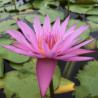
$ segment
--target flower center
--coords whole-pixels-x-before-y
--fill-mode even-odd
[[[39,39],[38,43],[39,41],[39,45],[41,53],[45,55],[42,48],[42,41],[46,42],[47,46],[48,44],[49,50],[53,50],[52,49],[56,43],[58,38],[58,36],[50,33],[51,34],[44,35],[46,34],[42,35],[43,36]]]

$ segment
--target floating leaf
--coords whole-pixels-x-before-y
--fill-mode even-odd
[[[33,23],[34,19],[35,16],[32,14],[28,14],[30,15],[26,15],[25,18],[28,22]],[[39,19],[41,24],[43,23],[45,17],[42,15],[38,15],[40,14],[37,15]]]
[[[32,97],[36,98],[34,97],[39,98],[41,98],[40,94],[39,89],[37,78],[35,74],[25,73],[24,74],[19,71],[13,71],[6,73],[4,77],[1,79],[0,80],[0,88],[4,88],[4,93],[5,93],[7,98],[11,98],[13,96],[21,98],[34,98]],[[55,84],[54,85],[54,89],[56,89],[58,87],[60,80],[59,78],[61,78],[60,70],[57,66],[53,77],[53,79]]]
[[[98,8],[93,8],[89,10],[88,10],[86,14],[92,15],[98,15]],[[98,17],[98,16],[97,16],[97,17]]]
[[[87,19],[96,23],[98,23],[98,16],[88,16]]]
[[[0,23],[0,33],[6,33],[6,31],[7,29],[12,30],[18,30],[19,28],[16,24],[15,20],[7,20]]]
[[[1,79],[0,80],[0,88],[4,88],[4,93],[6,94],[6,98],[12,98],[13,95],[15,97],[13,98],[18,98],[16,97],[21,98],[41,98],[40,96],[40,92],[38,84],[36,75],[30,74],[23,74],[20,72],[16,71],[13,71],[6,73],[4,77]]]
[[[18,8],[19,10],[20,11],[25,10],[32,7],[30,4],[26,4],[22,5]]]
[[[91,32],[93,32],[98,31],[98,24],[95,23],[91,21],[86,22],[90,25]]]
[[[0,78],[3,77],[4,67],[3,59],[1,57],[0,59]]]
[[[77,23],[76,29],[84,25],[84,24],[87,25],[87,23],[79,20],[74,19],[70,19],[68,24],[68,28],[67,29],[69,28],[76,23]],[[88,29],[83,32],[78,38],[82,38],[81,42],[87,39],[88,37],[89,39],[90,29],[89,27]]]
[[[90,43],[84,46],[85,49],[95,49],[96,47],[96,40],[95,40]],[[87,40],[95,39],[94,38],[90,36],[91,37]]]
[[[42,9],[38,10],[39,13],[45,16],[47,13],[49,15],[50,19],[52,22],[56,20],[58,16],[59,16],[62,21],[65,17],[65,12],[61,10],[59,10],[48,8],[50,9]]]
[[[37,62],[36,58],[32,58],[32,59],[24,63],[20,64],[12,63],[13,62],[10,63],[11,67],[15,69],[24,73],[29,73],[36,74],[36,60]]]
[[[93,0],[73,0],[76,5],[77,4],[91,4],[96,2]],[[71,1],[72,1],[72,0],[71,0]]]
[[[57,1],[47,0],[49,1],[44,0],[42,1],[34,1],[33,4],[34,8],[38,9],[42,9],[49,8],[49,5],[58,6],[59,6],[59,2]]]
[[[0,12],[3,12],[5,7],[0,7]]]
[[[5,7],[5,10],[8,11],[15,11],[16,9],[15,10],[15,5],[12,5]],[[16,4],[17,11],[19,8],[19,4]]]
[[[96,41],[96,46],[98,50],[98,38]]]
[[[12,1],[13,0],[0,0],[1,5],[2,4],[6,4]]]
[[[70,11],[81,14],[88,14],[86,12],[91,9],[94,5],[87,5],[89,4],[85,5],[84,4],[82,5],[70,5]],[[68,9],[68,6],[65,6],[66,9]]]
[[[71,81],[67,79],[63,78],[62,77],[58,88],[58,89],[55,90],[55,91],[56,94],[60,93],[69,92],[74,90],[74,86],[75,84]]]
[[[0,20],[1,20],[9,16],[9,13],[5,12],[1,13],[0,14]]]
[[[22,63],[28,60],[29,60],[30,57],[22,55],[21,55],[10,50],[6,49],[3,47],[1,45],[8,45],[12,43],[12,42],[16,42],[14,40],[5,38],[0,38],[0,58],[1,57],[12,62],[17,63]]]
[[[47,3],[44,1],[34,1],[33,4],[34,8],[39,9],[47,7]]]
[[[26,73],[36,74],[36,60],[37,62],[36,58],[32,58],[31,60],[22,64],[20,64],[10,63],[11,67],[21,72]],[[60,82],[61,77],[61,73],[59,68],[57,64],[54,74],[53,79],[54,85],[54,89],[57,89]]]
[[[90,93],[91,97],[93,97],[97,95],[98,95],[98,84],[97,86],[98,80],[98,61],[91,61],[87,63],[89,64],[85,66],[83,70],[79,71],[79,72],[76,78],[80,81],[80,86],[74,87],[76,88],[75,91],[76,89],[75,95],[76,97],[74,98],[87,98],[85,97],[89,96]]]

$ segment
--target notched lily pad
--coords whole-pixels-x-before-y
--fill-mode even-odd
[[[98,94],[98,84],[97,86],[98,80],[98,61],[92,61],[88,62],[88,63],[84,68],[83,70],[80,70],[76,78],[80,81],[80,86],[75,87],[76,92],[75,93],[76,98],[84,98],[88,96],[90,94],[91,97],[97,96]]]

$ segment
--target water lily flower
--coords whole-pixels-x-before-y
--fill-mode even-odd
[[[95,58],[91,57],[77,56],[79,55],[87,53],[93,53],[94,51],[83,49],[79,49],[83,46],[93,41],[94,39],[77,44],[77,43],[81,41],[81,39],[76,38],[83,33],[89,26],[88,25],[86,26],[84,25],[79,28],[75,30],[76,24],[75,24],[70,28],[67,31],[66,29],[68,24],[69,18],[68,16],[65,21],[60,25],[60,18],[58,17],[54,24],[52,28],[51,27],[49,16],[47,14],[44,20],[43,27],[41,25],[39,20],[37,16],[35,15],[33,26],[34,27],[34,31],[25,23],[22,21],[16,21],[18,26],[19,26],[23,33],[20,32],[15,30],[7,30],[8,33],[16,39],[19,43],[12,43],[11,46],[7,46],[3,45],[2,47],[4,47],[8,49],[18,53],[24,55],[37,58],[36,69],[39,86],[42,97],[43,96],[45,95],[49,85],[52,79],[56,66],[56,62],[57,60],[70,61],[78,61],[91,60]],[[76,44],[78,45],[75,45]]]

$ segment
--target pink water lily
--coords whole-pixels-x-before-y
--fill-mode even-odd
[[[11,46],[7,46],[3,45],[3,47],[4,47],[20,54],[28,56],[37,58],[36,71],[41,94],[43,96],[45,95],[49,85],[52,79],[56,66],[56,61],[57,59],[65,61],[79,61],[90,60],[95,59],[91,57],[77,56],[79,55],[87,53],[93,53],[94,51],[83,49],[79,49],[83,46],[93,41],[94,39],[83,42],[77,45],[74,44],[77,44],[81,39],[76,38],[85,31],[89,26],[87,25],[88,26],[83,25],[83,26],[75,30],[76,24],[75,24],[70,28],[67,31],[66,29],[68,24],[69,18],[69,16],[60,26],[60,18],[58,17],[54,24],[52,28],[51,27],[49,16],[47,14],[44,20],[43,27],[41,25],[39,20],[37,16],[35,15],[33,27],[34,27],[34,31],[25,23],[22,21],[17,21],[17,25],[19,26],[23,33],[23,34],[18,31],[14,30],[7,30],[8,33],[16,39],[19,43],[12,43]]]

